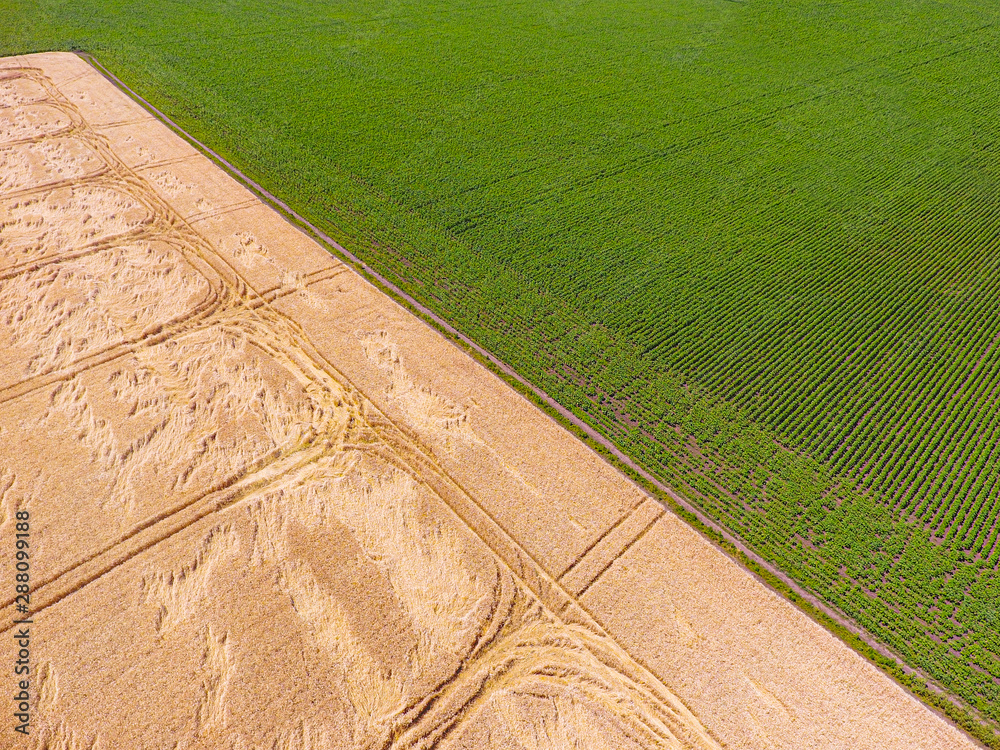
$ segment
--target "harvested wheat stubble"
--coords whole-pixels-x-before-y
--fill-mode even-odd
[[[0,347],[0,536],[8,550],[15,510],[31,511],[33,545],[33,733],[27,741],[5,729],[0,745],[52,748],[526,748],[968,748],[972,744],[818,626],[776,597],[487,371],[319,248],[71,54],[52,53],[0,60]],[[0,600],[6,633],[16,615],[6,589]]]

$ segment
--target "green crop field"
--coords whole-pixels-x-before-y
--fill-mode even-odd
[[[613,440],[619,447],[989,721],[1000,722],[1000,115],[1000,6],[989,0],[534,0],[305,0],[143,3],[115,0],[0,0],[0,54],[84,48],[144,96],[394,281]]]

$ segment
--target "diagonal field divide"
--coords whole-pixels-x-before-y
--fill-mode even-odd
[[[739,537],[713,519],[622,451],[602,433],[556,401],[543,390],[379,273],[225,158],[192,135],[122,81],[86,51],[74,50],[75,54],[90,65],[113,85],[215,163],[295,226],[305,230],[331,253],[350,265],[371,283],[466,349],[470,354],[519,391],[528,396],[551,417],[576,434],[592,450],[643,492],[649,494],[686,520],[721,552],[769,589],[787,600],[907,690],[892,669],[873,658],[873,652],[891,661],[898,671],[919,677],[934,692],[982,720],[977,711],[950,694],[930,676],[910,665],[848,617],[800,585],[784,571],[759,555]],[[861,649],[843,633],[829,627],[831,621],[872,650]],[[952,723],[951,718],[916,694],[931,710]],[[782,588],[774,585],[773,580],[780,581]]]

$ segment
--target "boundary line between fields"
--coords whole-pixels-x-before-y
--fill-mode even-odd
[[[455,341],[459,341],[481,361],[485,360],[496,370],[528,391],[549,410],[553,411],[586,436],[584,444],[641,491],[667,507],[742,570],[808,617],[900,687],[906,693],[982,747],[988,747],[935,706],[929,704],[877,663],[868,658],[813,616],[808,610],[792,600],[697,527],[676,510],[681,509],[756,565],[778,580],[811,607],[843,627],[876,652],[894,661],[905,674],[915,675],[927,683],[927,687],[966,712],[991,731],[996,727],[921,670],[912,667],[906,661],[848,617],[800,585],[785,572],[756,553],[746,543],[631,458],[591,425],[563,406],[508,365],[375,270],[218,153],[188,133],[170,118],[113,74],[89,53],[73,49],[76,55],[92,66],[105,78],[178,135],[195,147],[275,210],[338,255],[370,282],[384,291]],[[644,486],[587,441],[594,441],[649,485]],[[667,500],[650,491],[650,486],[666,496]]]

